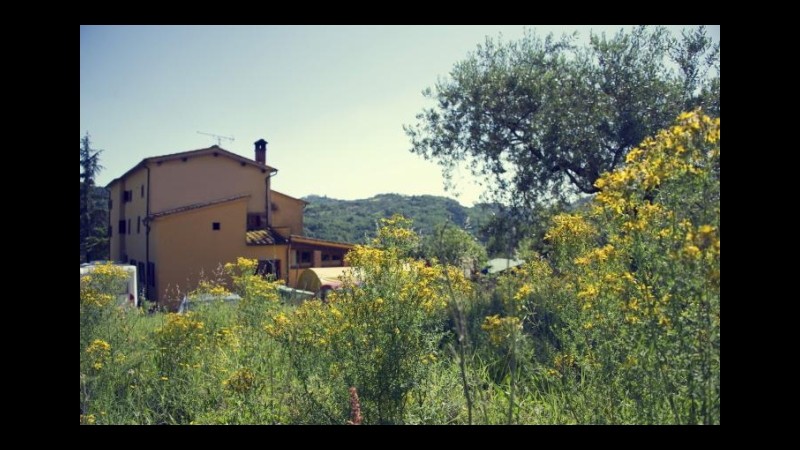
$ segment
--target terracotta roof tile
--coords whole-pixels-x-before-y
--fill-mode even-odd
[[[255,230],[246,232],[246,245],[280,245],[285,244],[289,241],[272,228],[269,228],[265,230]]]

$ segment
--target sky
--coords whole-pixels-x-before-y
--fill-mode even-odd
[[[342,199],[360,199],[383,193],[444,195],[469,206],[478,200],[482,191],[470,178],[468,170],[456,175],[457,192],[445,192],[439,165],[410,152],[411,144],[401,126],[416,124],[415,115],[433,104],[420,93],[434,84],[489,36],[512,40],[523,37],[524,26],[80,26],[80,137],[89,131],[93,148],[103,149],[97,185],[105,185],[147,157],[203,148],[219,143],[223,149],[254,159],[253,143],[262,137],[268,141],[267,164],[279,170],[272,187],[296,198],[312,194]],[[532,26],[540,34],[578,31],[580,41],[587,41],[589,32],[612,34],[627,26]],[[710,33],[718,43],[720,26],[709,26]],[[235,138],[219,140],[199,132]],[[676,34],[682,27],[670,26]]]

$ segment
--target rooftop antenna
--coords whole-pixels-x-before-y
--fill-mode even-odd
[[[223,139],[232,142],[235,140],[234,137],[229,137],[215,134],[198,131],[196,133],[211,136],[217,140],[217,145],[221,147],[221,142]]]

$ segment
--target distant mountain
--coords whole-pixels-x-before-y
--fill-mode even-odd
[[[304,218],[306,236],[330,240],[357,243],[366,243],[370,237],[374,236],[378,220],[398,213],[414,220],[414,230],[424,235],[430,235],[437,225],[448,221],[478,237],[478,230],[491,219],[494,208],[488,204],[481,204],[471,207],[463,206],[453,199],[431,195],[409,196],[394,194],[380,194],[370,198],[357,200],[339,200],[323,196],[311,195],[303,198],[307,203]]]

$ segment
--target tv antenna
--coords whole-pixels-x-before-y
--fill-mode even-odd
[[[235,140],[234,137],[231,137],[225,136],[209,133],[198,131],[196,132],[199,134],[201,134],[213,137],[217,140],[217,145],[221,147],[221,142],[223,139],[232,142]]]

